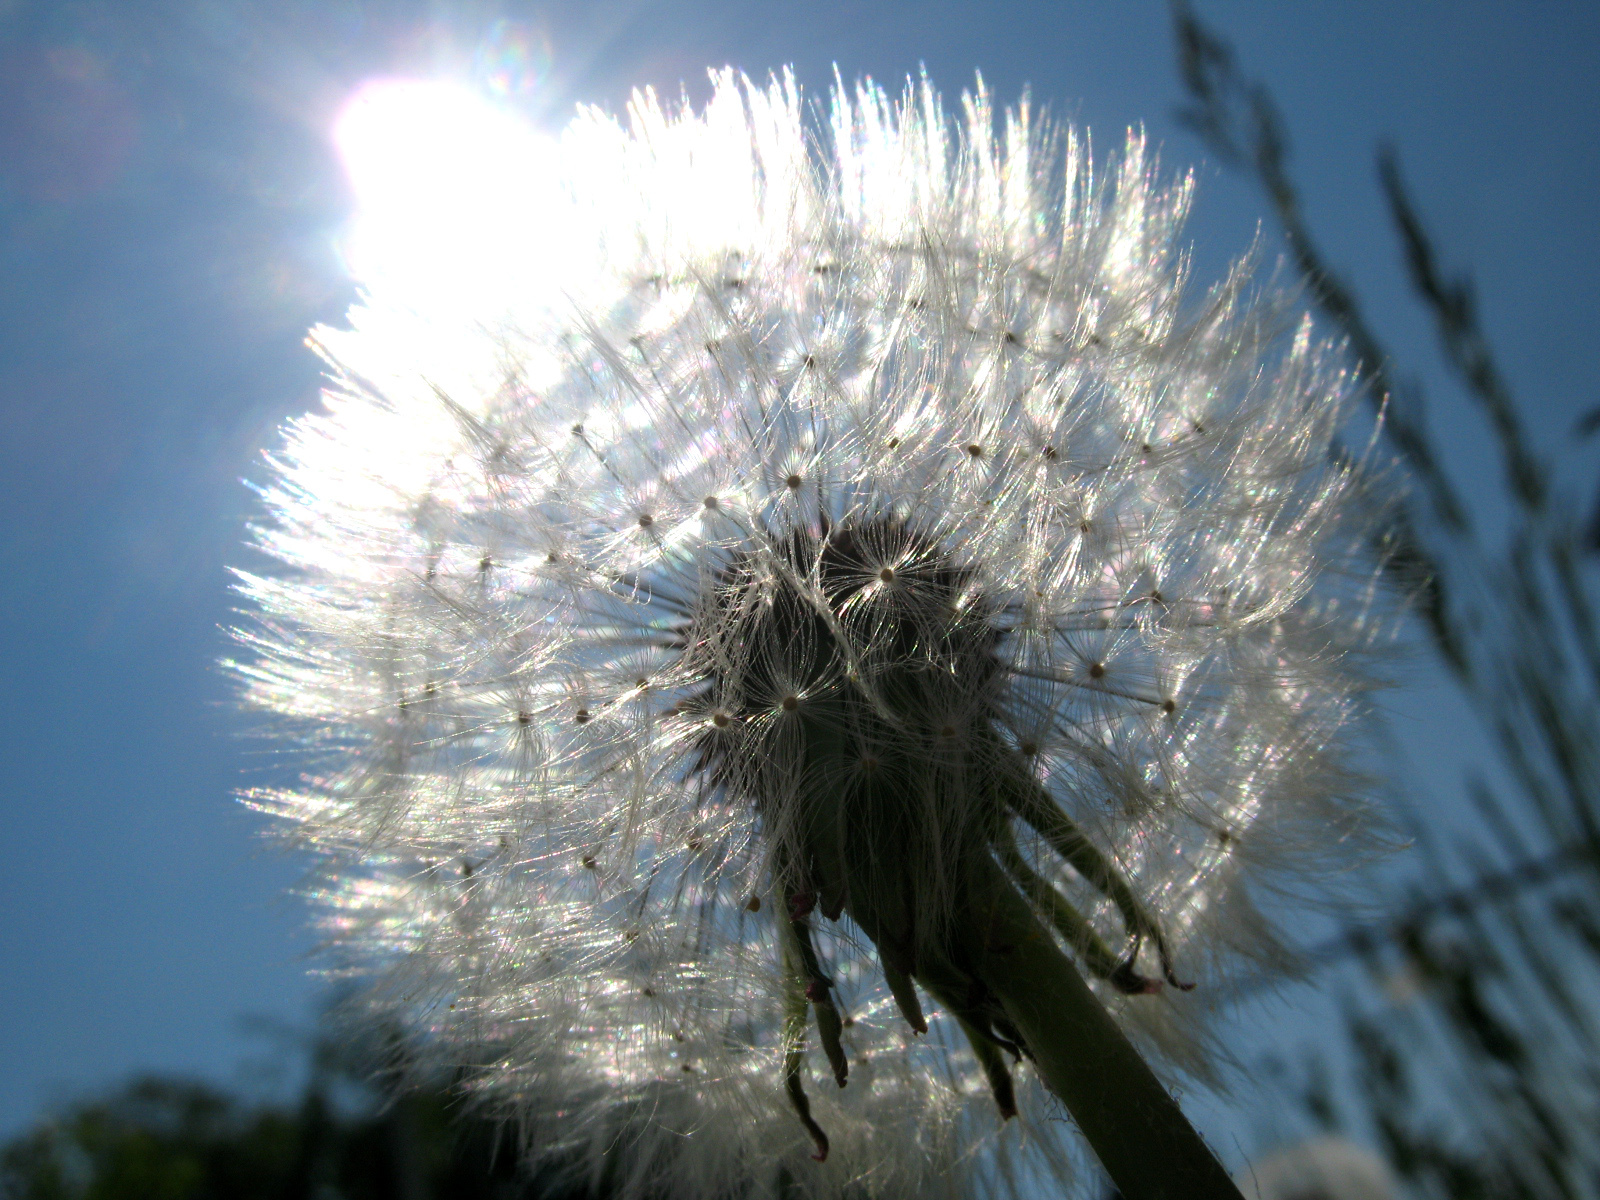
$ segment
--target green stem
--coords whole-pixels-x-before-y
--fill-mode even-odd
[[[983,978],[1025,1040],[1041,1078],[1067,1108],[1125,1200],[1242,1200],[1239,1190],[1169,1094],[1020,895],[991,863],[976,894],[986,898],[977,928],[967,929]]]

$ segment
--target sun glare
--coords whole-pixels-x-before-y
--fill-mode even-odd
[[[389,79],[367,83],[345,104],[332,135],[356,196],[357,210],[344,247],[348,266],[357,281],[417,299],[430,308],[471,293],[477,306],[511,285],[506,266],[526,261],[543,224],[538,218],[547,185],[541,166],[549,162],[554,141],[468,85],[449,81]]]

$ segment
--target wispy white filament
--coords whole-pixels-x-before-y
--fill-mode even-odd
[[[325,926],[393,1011],[474,1068],[473,1083],[522,1119],[536,1141],[592,1166],[623,1145],[610,1184],[677,1195],[933,1195],[1025,1183],[1063,1160],[1038,1096],[1004,1132],[963,1040],[933,1005],[927,1037],[914,1036],[888,996],[871,943],[847,920],[820,923],[818,950],[836,987],[852,1074],[841,1091],[819,1070],[807,1086],[834,1153],[820,1166],[783,1095],[786,1002],[776,928],[788,899],[772,873],[790,811],[749,747],[775,747],[828,688],[857,688],[903,756],[932,758],[922,799],[929,825],[978,828],[985,754],[1014,756],[1111,862],[1163,931],[1175,974],[1196,992],[1105,997],[1141,1040],[1181,1068],[1201,1065],[1196,1015],[1232,959],[1274,955],[1272,908],[1341,861],[1360,827],[1336,743],[1358,697],[1369,600],[1351,474],[1329,461],[1349,379],[1282,297],[1253,291],[1251,262],[1188,303],[1176,240],[1190,186],[1160,187],[1138,136],[1103,178],[1071,130],[1031,128],[1025,108],[996,121],[981,91],[952,122],[926,84],[896,103],[871,86],[835,96],[827,138],[817,136],[790,79],[763,89],[722,73],[703,112],[671,112],[639,95],[624,122],[585,111],[549,152],[547,187],[477,307],[375,282],[347,328],[315,332],[333,376],[321,411],[294,422],[275,461],[257,544],[287,569],[241,578],[257,617],[238,667],[254,705],[293,720],[316,760],[302,789],[253,796],[323,858]],[[935,559],[963,581],[945,621],[981,625],[1000,680],[945,680],[941,712],[907,712],[873,689],[894,670],[938,670],[918,643],[890,664],[869,632],[906,619],[910,582]],[[751,663],[719,592],[736,576],[756,606],[774,590],[807,598],[839,653],[833,683]],[[1145,977],[1161,977],[1155,944],[1017,825],[1022,852]],[[847,603],[781,549],[797,533],[822,543],[864,532]],[[849,795],[860,757],[835,778],[796,780],[796,807]],[[936,830],[911,845],[938,908],[942,842]],[[744,738],[740,771],[720,779],[705,764],[717,737]]]

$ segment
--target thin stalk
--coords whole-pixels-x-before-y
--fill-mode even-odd
[[[968,928],[959,935],[981,964],[981,976],[1025,1040],[1041,1079],[1066,1107],[1125,1200],[1243,1200],[1238,1188],[1163,1086],[1020,895],[991,863],[974,895],[985,897]]]

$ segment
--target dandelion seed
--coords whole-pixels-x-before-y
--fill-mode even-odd
[[[1349,381],[1245,262],[1205,297],[1184,301],[1177,236],[1190,186],[1160,187],[1139,137],[1107,176],[1091,170],[1078,136],[1008,112],[1000,139],[981,91],[958,128],[925,83],[897,104],[870,86],[836,98],[825,144],[789,78],[762,89],[723,73],[704,112],[672,113],[637,95],[626,124],[585,112],[554,150],[538,257],[507,262],[478,312],[374,288],[348,329],[316,333],[334,374],[323,409],[291,426],[259,541],[288,571],[241,582],[262,619],[238,668],[254,705],[299,722],[330,761],[303,790],[255,796],[325,862],[329,932],[375,976],[374,995],[446,1053],[487,1064],[473,1084],[549,1145],[594,1162],[631,1128],[624,1195],[996,1195],[1061,1171],[1068,1156],[1045,1112],[1068,1054],[1044,1014],[1062,1004],[1127,1030],[1169,1071],[1204,1072],[1206,996],[1232,960],[1276,953],[1262,891],[1344,865],[1362,821],[1339,755],[1373,628],[1350,472],[1328,458]],[[1114,1175],[1165,1153],[1117,1126],[1072,1110]],[[422,864],[472,859],[470,887]]]

